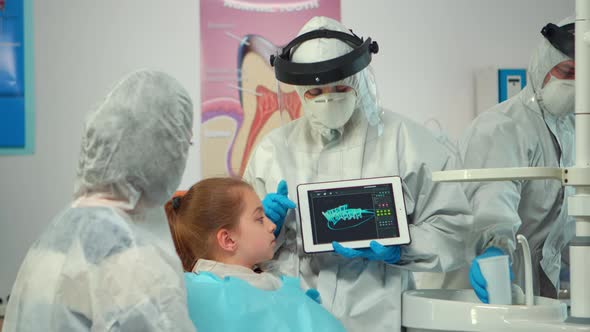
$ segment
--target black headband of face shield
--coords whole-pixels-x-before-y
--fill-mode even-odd
[[[575,38],[574,34],[575,24],[573,23],[568,24],[561,27],[556,26],[555,24],[549,23],[541,30],[541,34],[557,49],[569,57],[575,60]]]
[[[275,69],[275,76],[280,82],[296,85],[321,85],[330,83],[341,80],[357,73],[368,66],[371,61],[371,53],[377,53],[379,49],[378,44],[369,38],[365,41],[354,34],[350,34],[338,31],[328,30],[315,30],[310,32],[300,35],[283,48],[278,56],[271,55],[270,59],[270,63]],[[353,47],[352,51],[340,57],[324,61],[312,63],[295,63],[291,62],[291,50],[295,47],[308,40],[318,38],[334,38],[342,41]]]

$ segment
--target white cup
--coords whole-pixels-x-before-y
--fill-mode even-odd
[[[480,259],[477,260],[482,274],[487,282],[487,287],[489,304],[512,305],[511,286],[509,267],[509,258],[506,254],[505,255],[497,256]]]

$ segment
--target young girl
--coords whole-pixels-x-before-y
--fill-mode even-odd
[[[310,290],[306,293],[301,290],[298,278],[280,277],[264,272],[258,273],[253,270],[256,265],[273,258],[275,241],[274,231],[276,226],[266,218],[259,198],[250,185],[240,179],[230,178],[211,178],[197,182],[183,197],[177,197],[167,203],[166,210],[174,243],[184,267],[190,317],[199,331],[291,331],[344,331],[342,324],[316,302],[319,297],[316,290]]]

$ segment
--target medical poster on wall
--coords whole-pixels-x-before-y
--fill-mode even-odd
[[[254,148],[264,135],[282,123],[280,112],[278,108],[277,87],[273,69],[269,63],[269,56],[275,53],[278,47],[285,45],[296,36],[302,25],[314,16],[325,16],[340,20],[340,0],[255,0],[251,1],[239,0],[200,0],[201,102],[201,165],[202,177],[233,175],[241,176],[245,169],[248,159]],[[301,115],[301,105],[294,91],[282,91],[286,93],[292,93],[293,103],[285,103],[287,109],[282,112],[293,120]]]

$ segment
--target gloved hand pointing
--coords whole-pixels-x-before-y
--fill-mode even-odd
[[[288,209],[296,208],[296,204],[288,198],[288,189],[287,184],[285,180],[281,180],[278,185],[276,193],[269,193],[262,201],[263,208],[266,215],[276,226],[275,235],[277,237],[283,225]]]

